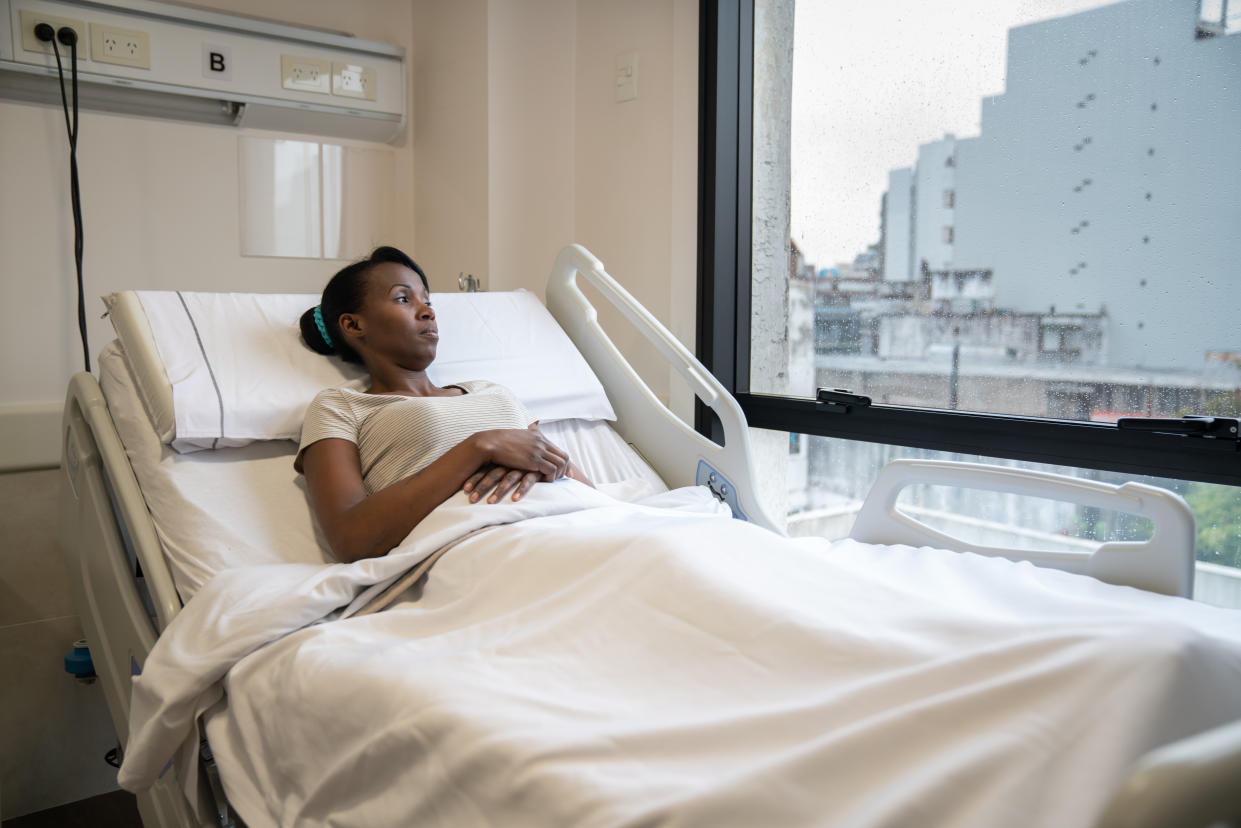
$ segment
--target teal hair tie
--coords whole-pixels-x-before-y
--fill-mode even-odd
[[[314,319],[317,328],[326,344],[330,348],[335,348],[334,344],[326,328],[321,311],[321,306],[316,306],[313,311]]]

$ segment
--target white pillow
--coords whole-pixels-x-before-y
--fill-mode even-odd
[[[254,440],[298,439],[306,407],[320,389],[336,386],[366,387],[363,368],[314,353],[300,340],[298,317],[320,299],[314,294],[255,294],[142,291],[111,295],[105,300],[155,433],[179,452],[244,445]],[[438,385],[483,378],[509,386],[539,420],[616,418],[599,380],[544,306],[528,290],[498,293],[434,294],[433,299],[441,333],[436,360],[427,373]]]

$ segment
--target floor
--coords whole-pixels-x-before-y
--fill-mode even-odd
[[[141,828],[141,823],[134,795],[124,791],[116,791],[11,819],[4,820],[0,828]]]

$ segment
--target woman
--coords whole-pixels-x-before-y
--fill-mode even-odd
[[[300,321],[302,337],[314,351],[365,365],[371,380],[365,393],[337,387],[319,393],[307,411],[295,468],[305,474],[315,516],[337,558],[344,562],[383,555],[399,544],[422,519],[460,489],[468,493],[470,502],[498,503],[506,494],[519,501],[535,483],[570,476],[589,484],[564,452],[541,435],[532,416],[507,388],[484,380],[437,387],[425,372],[435,358],[439,336],[426,275],[412,259],[393,247],[380,247],[367,259],[343,268],[327,284],[320,305],[305,312]]]

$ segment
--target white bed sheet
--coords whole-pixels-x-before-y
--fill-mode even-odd
[[[215,582],[161,636],[136,687],[131,735],[122,784],[156,774],[197,711],[211,704],[206,727],[230,800],[249,825],[581,825],[1088,826],[1134,759],[1153,747],[1241,717],[1241,625],[1238,613],[1006,560],[937,550],[789,539],[725,517],[614,503],[567,480],[505,511],[512,523],[463,540],[438,562],[423,586],[384,613],[318,623],[359,589],[479,526],[479,507],[451,501],[427,519],[391,557],[346,566],[252,569]]]
[[[118,341],[111,342],[101,351],[98,362],[101,388],[144,495],[181,599],[187,603],[215,573],[234,567],[282,563],[328,563],[334,560],[311,515],[302,478],[292,467],[297,444],[287,440],[260,441],[241,447],[183,455],[162,444],[142,405]],[[584,473],[613,496],[628,500],[667,490],[658,476],[605,421],[566,420],[546,424],[543,429],[550,439],[565,448]]]

